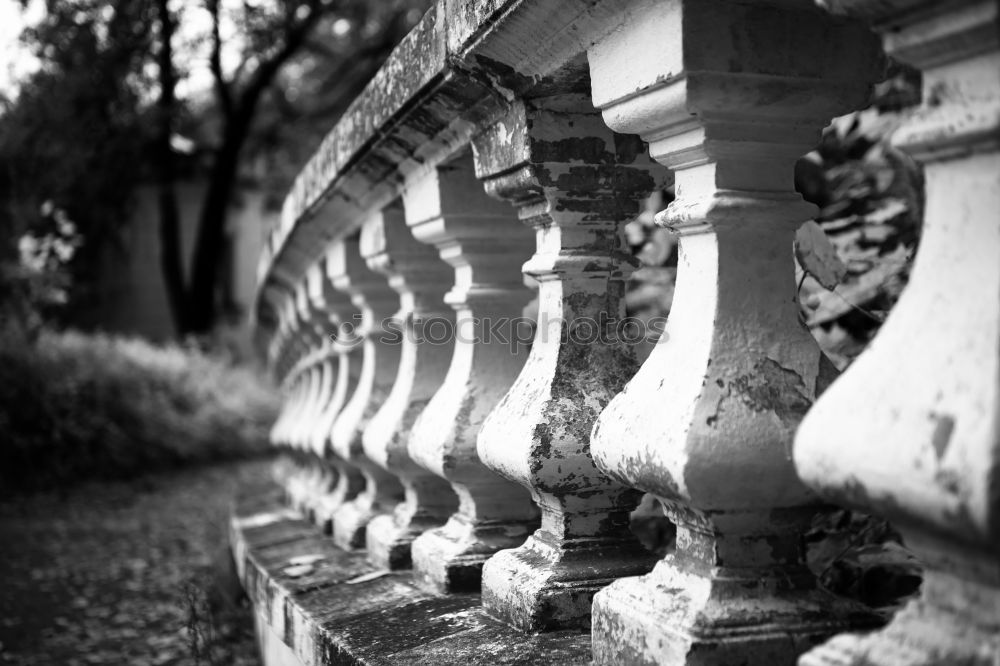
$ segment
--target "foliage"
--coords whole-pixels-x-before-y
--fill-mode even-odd
[[[86,286],[93,283],[101,248],[114,241],[117,226],[129,210],[131,194],[142,172],[135,167],[142,162],[143,132],[136,109],[141,108],[138,54],[148,38],[140,3],[125,3],[115,17],[129,16],[129,20],[99,21],[101,3],[89,2],[90,12],[74,11],[75,3],[52,2],[45,22],[28,30],[24,38],[35,46],[46,65],[23,82],[17,100],[0,100],[0,260],[7,267],[16,265],[17,242],[26,232],[44,223],[45,215],[40,213],[46,205],[65,212],[87,241],[72,267],[74,281]],[[88,290],[75,294],[72,312],[83,316],[91,308]]]
[[[262,453],[268,449],[267,434],[277,410],[277,396],[250,370],[195,350],[175,346],[156,347],[144,341],[96,335],[43,331],[34,344],[10,329],[0,351],[0,488],[9,492],[59,486],[92,477],[113,478],[166,467]]]
[[[803,234],[800,229],[798,257],[805,270],[799,277],[799,297],[806,323],[826,353],[841,369],[857,356],[870,341],[905,287],[919,240],[923,205],[923,176],[913,160],[886,142],[887,124],[884,118],[869,112],[843,118],[828,129],[819,148],[798,163],[797,182],[805,197],[821,207],[816,223],[832,248],[829,259],[821,259],[836,279],[829,283],[809,262],[810,255],[801,253]],[[894,116],[887,121],[890,128],[898,122]],[[814,250],[811,258],[819,258]]]
[[[141,0],[112,4],[99,0],[45,0],[45,16],[23,34],[23,42],[40,61],[40,69],[21,83],[18,98],[4,101],[0,117],[0,225],[0,262],[23,232],[35,222],[42,202],[50,200],[76,221],[86,242],[72,268],[77,286],[70,312],[77,325],[92,326],[92,296],[107,249],[123,250],[119,232],[128,219],[134,191],[141,182],[156,182],[160,189],[161,268],[179,332],[208,332],[226,299],[219,284],[219,259],[225,251],[226,217],[242,183],[256,179],[277,200],[317,143],[427,7],[429,0],[253,0]],[[207,181],[196,233],[190,243],[181,238],[175,183],[189,176]],[[184,247],[194,247],[190,271],[185,270]]]
[[[820,585],[828,591],[860,601],[881,614],[887,621],[903,602],[918,591],[922,578],[922,569],[918,561],[903,547],[901,536],[886,521],[861,513],[843,509],[817,514],[809,531],[805,536],[808,564],[818,578]]]
[[[18,239],[18,258],[14,261],[0,258],[0,315],[8,326],[19,326],[25,335],[31,337],[42,324],[43,318],[52,318],[66,306],[72,286],[72,277],[69,267],[83,241],[74,222],[69,219],[65,211],[56,207],[49,201],[42,204],[40,221]]]

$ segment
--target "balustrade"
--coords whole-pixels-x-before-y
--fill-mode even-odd
[[[313,452],[312,511],[332,524],[332,544],[303,537],[318,554],[299,552],[282,539],[301,527],[276,528],[274,554],[253,558],[255,603],[271,604],[263,590],[281,588],[288,607],[267,610],[272,632],[308,664],[348,660],[402,663],[488,663],[509,647],[484,637],[502,635],[555,663],[579,663],[574,641],[589,640],[594,664],[726,664],[836,666],[1000,663],[1000,507],[997,411],[1000,407],[1000,224],[1000,86],[996,0],[824,0],[635,0],[482,2],[458,0],[432,7],[323,145],[290,194],[263,270],[258,319],[274,326],[267,355],[288,396],[271,439]],[[795,230],[818,212],[795,192],[794,168],[834,116],[862,108],[887,62],[873,24],[889,54],[924,70],[924,105],[901,125],[893,140],[925,164],[927,180],[926,227],[909,287],[869,349],[840,378],[800,321],[792,250]],[[833,502],[890,519],[928,567],[923,589],[888,625],[863,605],[821,590],[806,562],[803,534]],[[625,317],[623,288],[635,264],[622,230],[673,177],[676,198],[656,221],[680,237],[676,286],[666,330],[641,366],[635,352],[644,335]],[[677,527],[676,548],[658,562],[628,529],[642,492],[652,494]],[[387,651],[354,635],[376,615],[422,646]],[[525,277],[538,282],[538,313],[530,348],[524,342]],[[276,564],[300,554],[326,561],[300,581]]]

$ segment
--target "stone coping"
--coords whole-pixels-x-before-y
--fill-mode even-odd
[[[568,92],[589,93],[589,78],[584,51],[598,33],[613,28],[614,3],[589,0],[439,0],[404,39],[324,139],[296,179],[283,204],[280,222],[265,241],[258,268],[258,288],[253,315],[256,324],[266,329],[275,326],[277,305],[322,254],[328,242],[360,228],[365,216],[388,205],[399,196],[409,177],[442,163],[468,148],[474,136],[490,125],[515,96],[528,98]]]
[[[297,664],[312,666],[339,664],[488,664],[492,666],[522,664],[570,665],[590,663],[590,634],[576,630],[533,635],[523,634],[483,614],[478,594],[440,595],[417,586],[411,573],[381,571],[367,561],[364,551],[349,553],[335,546],[321,530],[284,504],[281,491],[276,485],[265,494],[241,499],[230,516],[231,546],[240,579],[254,607],[262,643],[279,639],[284,646],[265,646],[264,652],[271,657],[266,666]]]

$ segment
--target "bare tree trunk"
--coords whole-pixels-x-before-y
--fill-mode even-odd
[[[201,333],[209,331],[215,323],[218,314],[220,275],[220,260],[224,253],[226,223],[230,205],[237,182],[240,155],[249,133],[253,109],[240,109],[226,126],[223,144],[216,155],[210,174],[208,187],[200,214],[193,261],[187,313],[190,332]]]
[[[221,64],[221,40],[218,29],[219,13],[218,0],[210,0],[208,7],[213,19],[213,48],[210,62],[224,119],[223,141],[215,157],[210,173],[208,189],[201,209],[194,253],[191,280],[187,291],[185,332],[202,333],[209,332],[216,322],[219,297],[220,259],[223,255],[228,208],[237,182],[240,156],[249,134],[259,101],[284,64],[298,51],[323,14],[320,0],[309,0],[305,6],[311,9],[306,17],[288,25],[281,49],[259,65],[241,93],[237,96],[224,79]]]
[[[171,145],[172,123],[176,104],[175,95],[176,76],[173,68],[171,39],[174,31],[174,19],[169,10],[167,0],[158,0],[157,6],[160,23],[160,34],[161,42],[158,58],[160,93],[158,104],[157,168],[159,218],[160,267],[167,293],[171,313],[175,328],[181,334],[188,332],[189,324],[185,305],[186,299],[181,247],[179,210],[175,185],[175,174],[173,152]]]

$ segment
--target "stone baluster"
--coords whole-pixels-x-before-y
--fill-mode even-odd
[[[411,542],[424,531],[443,524],[457,507],[457,499],[446,481],[415,463],[407,451],[408,439],[415,420],[444,380],[453,350],[454,312],[444,304],[443,297],[454,282],[453,271],[440,258],[434,249],[416,240],[402,216],[386,214],[363,227],[362,250],[370,268],[385,275],[391,287],[399,294],[399,310],[393,317],[395,327],[402,332],[399,368],[389,395],[365,429],[363,437],[364,454],[401,480],[406,496],[392,514],[377,516],[368,525],[366,539],[369,559],[375,564],[391,569],[408,568],[411,563]]]
[[[441,591],[479,591],[482,564],[497,550],[519,546],[538,524],[537,509],[525,489],[494,473],[479,461],[475,441],[484,419],[510,387],[527,359],[527,347],[518,348],[511,334],[532,294],[524,285],[520,268],[534,242],[530,230],[516,221],[510,206],[486,195],[472,168],[471,157],[432,171],[408,184],[404,196],[406,219],[416,238],[437,248],[442,259],[454,268],[454,287],[444,299],[456,312],[455,348],[445,379],[415,423],[407,445],[410,456],[420,465],[448,481],[459,499],[459,508],[442,527],[425,532],[412,543],[413,565],[419,578]]]
[[[303,353],[302,341],[297,336],[299,322],[293,294],[289,294],[285,301],[283,310],[287,324],[286,329],[285,342],[283,347],[282,364],[280,375],[283,382],[291,383],[293,379],[290,375],[294,369],[296,363]]]
[[[291,408],[290,395],[286,385],[286,359],[289,341],[288,332],[289,326],[285,307],[278,307],[277,324],[268,349],[269,365],[273,370],[276,381],[282,385],[282,401],[281,408],[270,430],[269,439],[275,445],[284,446],[283,438],[284,428]]]
[[[269,350],[270,357],[275,379],[281,387],[282,395],[282,402],[281,409],[271,429],[269,437],[272,443],[278,446],[284,446],[284,429],[292,406],[290,400],[291,396],[290,389],[287,379],[287,358],[290,346],[288,310],[283,300],[277,309],[277,324]]]
[[[311,305],[306,281],[302,281],[295,289],[295,301],[300,324],[297,334],[304,346],[303,366],[301,370],[305,387],[302,408],[293,425],[292,438],[292,447],[304,454],[309,450],[309,435],[316,423],[324,380],[322,366],[314,362],[318,354],[330,347],[326,334],[318,331],[328,317],[327,313],[315,312]]]
[[[287,410],[281,425],[278,440],[283,447],[291,448],[294,428],[297,418],[303,407],[306,388],[305,378],[300,374],[293,374],[289,373],[286,392],[287,396],[286,400]]]
[[[895,133],[892,141],[924,164],[926,195],[924,229],[909,284],[873,342],[810,411],[797,433],[793,452],[800,477],[825,498],[891,519],[926,568],[921,591],[883,630],[863,636],[847,634],[835,638],[801,657],[801,666],[946,666],[994,666],[1000,663],[1000,357],[1000,117],[1000,14],[996,0],[945,3],[909,0],[858,3],[839,0],[827,5],[871,18],[883,36],[887,53],[923,70],[923,104]]]
[[[354,359],[350,353],[357,347],[354,337],[354,329],[360,316],[349,295],[334,288],[328,272],[328,260],[325,256],[308,272],[310,297],[314,307],[328,313],[327,335],[330,343],[328,353],[320,362],[329,370],[330,380],[321,403],[315,426],[309,434],[309,448],[321,459],[327,454],[332,425],[346,401],[347,396],[353,391],[357,379],[360,354]],[[345,251],[345,241],[337,240],[332,243],[328,254]],[[357,246],[356,239],[352,245],[356,252]]]
[[[528,360],[513,385],[484,422],[478,438],[478,455],[489,468],[529,489],[541,512],[541,527],[519,548],[501,551],[485,563],[482,574],[483,605],[489,613],[525,631],[588,625],[592,595],[617,577],[647,572],[654,560],[629,531],[629,516],[641,494],[608,478],[594,467],[590,452],[590,428],[602,408],[633,374],[637,365],[633,346],[615,333],[624,318],[624,284],[635,265],[623,238],[623,224],[639,215],[643,201],[668,176],[665,170],[651,162],[640,139],[611,133],[583,94],[515,102],[504,116],[474,141],[477,172],[489,194],[513,203],[521,220],[536,231],[536,251],[522,270],[538,281],[538,323]]]
[[[335,342],[339,335],[339,330],[344,317],[350,318],[352,309],[349,299],[345,296],[334,293],[329,293],[324,284],[326,282],[325,259],[321,259],[306,271],[306,287],[310,310],[313,314],[313,326],[316,332],[323,337],[315,363],[320,372],[320,384],[316,404],[314,409],[315,415],[314,422],[304,435],[306,443],[305,448],[317,460],[321,459],[324,453],[322,445],[316,446],[317,433],[322,430],[327,410],[340,387],[338,379],[342,369],[336,350]]]
[[[329,439],[330,451],[352,469],[359,470],[364,480],[363,490],[359,492],[356,483],[345,492],[344,501],[331,516],[334,542],[346,549],[364,547],[367,523],[374,517],[389,512],[402,498],[403,492],[398,480],[369,459],[363,452],[362,433],[389,393],[399,368],[400,346],[399,334],[388,327],[391,316],[399,307],[399,296],[388,285],[385,277],[369,268],[357,242],[343,244],[339,251],[329,253],[327,260],[328,275],[335,288],[349,295],[361,314],[355,334],[361,342],[362,361],[356,387],[335,420]],[[383,216],[398,217],[403,214],[394,208],[371,215],[364,226],[381,225]]]
[[[314,307],[309,296],[308,280],[303,280],[294,290],[294,301],[298,324],[294,335],[303,352],[296,362],[294,372],[298,373],[299,395],[299,406],[289,423],[287,437],[294,452],[295,466],[284,479],[285,488],[290,504],[307,516],[314,517],[315,501],[324,494],[322,473],[308,447],[308,436],[316,422],[319,403],[330,379],[322,363],[317,362],[322,353],[330,347],[324,329],[329,327],[329,314]]]
[[[301,341],[297,338],[298,318],[294,299],[291,295],[282,303],[281,320],[284,324],[283,344],[280,349],[280,364],[278,373],[286,397],[281,416],[275,424],[272,437],[275,442],[284,447],[291,446],[290,436],[295,419],[301,407],[303,390],[302,377],[293,373],[295,363],[302,352]]]
[[[295,412],[288,422],[286,438],[291,449],[298,452],[300,447],[299,440],[303,419],[309,410],[309,402],[313,388],[312,378],[305,364],[311,350],[305,332],[308,323],[305,319],[305,314],[299,304],[301,289],[296,287],[292,300],[292,306],[294,310],[295,324],[292,330],[292,339],[295,351],[289,375],[293,384],[297,386]]]
[[[296,436],[308,403],[308,397],[310,388],[308,373],[304,372],[303,360],[308,356],[309,351],[308,344],[302,334],[303,324],[302,313],[298,306],[299,291],[297,287],[292,291],[288,304],[292,324],[290,328],[290,353],[288,359],[287,381],[292,388],[294,399],[293,409],[285,426],[285,437],[286,445],[292,449],[296,449]]]
[[[647,575],[616,581],[594,597],[592,635],[594,661],[599,664],[790,664],[813,643],[853,623],[872,622],[863,609],[819,591],[805,562],[802,535],[819,506],[816,497],[797,479],[789,452],[794,431],[816,396],[832,379],[834,371],[798,318],[792,246],[795,229],[817,212],[793,190],[794,161],[813,147],[831,117],[862,106],[883,65],[878,41],[859,24],[833,19],[807,2],[750,4],[734,0],[643,0],[622,3],[618,23],[588,51],[593,97],[612,129],[641,134],[655,159],[675,171],[676,199],[657,220],[681,237],[676,289],[666,330],[638,373],[604,411],[593,428],[592,452],[599,467],[615,478],[656,496],[677,526],[676,548]]]

